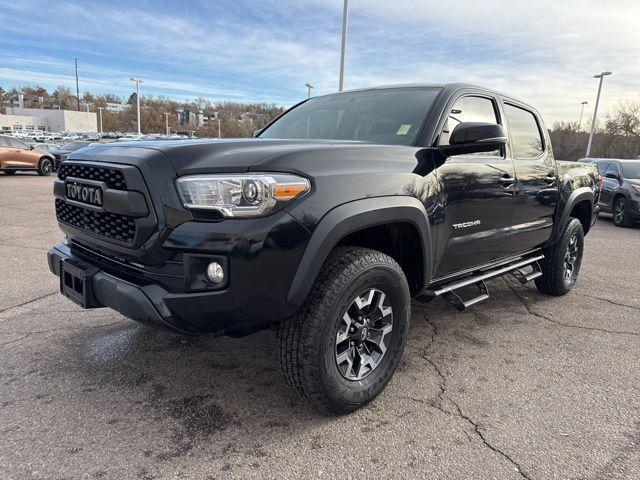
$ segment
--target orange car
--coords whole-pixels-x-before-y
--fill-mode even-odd
[[[17,171],[28,170],[33,170],[37,171],[39,175],[47,176],[53,171],[54,163],[54,156],[45,152],[32,150],[27,144],[15,138],[7,136],[0,135],[0,170],[9,176]]]

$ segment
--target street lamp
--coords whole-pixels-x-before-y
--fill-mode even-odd
[[[586,154],[586,157],[589,157],[596,125],[597,112],[598,108],[601,91],[604,77],[612,74],[612,72],[606,71],[594,76],[593,78],[599,78],[599,84],[596,101],[594,109],[594,113],[592,123]]]
[[[581,110],[579,122],[578,129],[579,132],[581,128],[581,124],[583,116],[584,109],[585,107],[588,103],[587,101],[583,101],[582,103],[581,101]]]
[[[343,91],[344,70],[345,56],[346,44],[348,21],[348,0],[344,0],[343,11],[343,20],[342,31],[341,50],[340,70],[339,79],[339,91]]]
[[[308,98],[310,98],[311,93],[311,89],[315,88],[310,83],[306,83],[305,85],[308,89]]]
[[[99,125],[100,129],[99,132],[102,133],[103,133],[103,128],[102,115],[102,111],[104,107],[97,107],[99,111]]]
[[[167,138],[170,137],[170,133],[168,120],[170,113],[164,112],[166,129],[166,134]]]
[[[215,110],[214,115],[214,116],[218,123],[218,139],[221,139],[221,120],[219,116],[219,112]]]
[[[138,137],[140,140],[141,136],[141,132],[140,113],[140,106],[139,85],[140,83],[144,83],[142,79],[139,79],[131,77],[130,80],[136,83],[136,91],[137,113],[137,121]]]

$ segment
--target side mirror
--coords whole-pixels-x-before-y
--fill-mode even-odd
[[[504,147],[507,140],[506,135],[502,126],[498,124],[479,122],[463,122],[456,126],[450,136],[449,141],[449,145],[444,145],[440,147],[442,154],[446,157],[471,153],[490,152]]]
[[[619,178],[617,174],[609,171],[610,172],[606,172],[605,175],[606,178],[614,179],[619,181]]]

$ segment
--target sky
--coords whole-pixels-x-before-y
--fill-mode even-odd
[[[127,98],[134,89],[130,76],[144,78],[141,95],[163,96],[179,100],[203,97],[213,101],[264,102],[289,106],[306,97],[305,82],[314,85],[313,95],[338,91],[342,0],[321,0],[67,1],[0,0],[0,85],[6,89],[14,86],[42,85],[51,90],[62,84],[75,90],[74,58],[78,58],[81,92],[114,93]],[[539,107],[549,127],[555,121],[578,121],[581,101],[588,101],[584,119],[591,117],[599,82],[592,76],[606,69],[615,73],[605,79],[599,113],[605,115],[621,102],[640,98],[640,1],[564,0],[509,1],[351,0],[345,70],[345,89],[400,83],[470,82],[507,93]]]

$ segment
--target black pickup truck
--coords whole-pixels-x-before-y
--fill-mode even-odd
[[[426,302],[440,295],[461,311],[489,297],[485,280],[508,273],[525,283],[533,279],[539,291],[558,296],[571,291],[580,270],[584,237],[597,217],[598,176],[593,165],[554,162],[549,136],[536,109],[518,100],[483,88],[461,84],[439,86],[397,86],[345,92],[313,98],[296,105],[250,139],[140,142],[88,146],[74,153],[62,164],[54,186],[56,215],[67,240],[48,251],[49,268],[60,277],[60,292],[85,308],[109,307],[135,320],[186,334],[244,335],[272,326],[277,328],[282,370],[290,387],[322,412],[351,412],[375,398],[394,374],[404,348],[409,326],[411,298]]]

